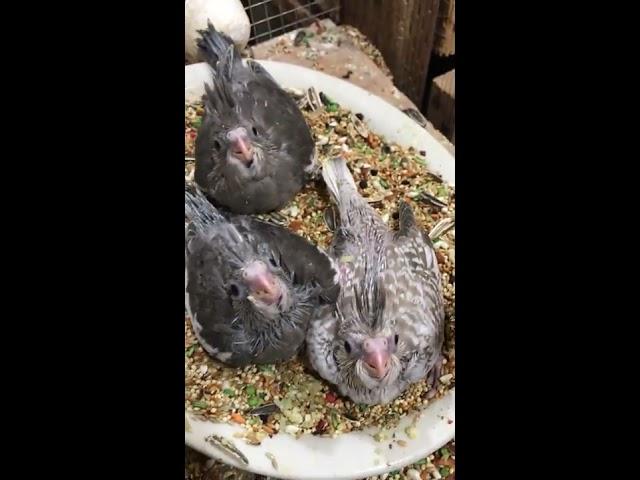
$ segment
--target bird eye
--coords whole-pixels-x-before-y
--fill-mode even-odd
[[[221,146],[220,142],[218,140],[214,140],[213,145],[216,150],[220,150]]]
[[[254,136],[257,136],[258,134],[257,129],[254,127],[256,126],[252,127],[252,132]]]
[[[345,341],[344,346],[345,350],[348,354],[351,353],[351,346],[349,342],[347,341]]]
[[[399,336],[397,333],[394,338],[394,341],[396,345],[398,344],[399,340]]]
[[[239,290],[237,285],[233,284],[231,284],[229,291],[230,295],[233,297],[238,297],[239,295]]]

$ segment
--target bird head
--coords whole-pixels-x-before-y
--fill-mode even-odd
[[[396,356],[399,336],[387,331],[383,331],[375,333],[363,331],[359,329],[350,329],[349,331],[343,332],[337,337],[334,349],[334,353],[341,376],[346,384],[356,389],[375,389],[384,387],[388,384],[393,383],[400,373],[401,369],[400,359]]]
[[[269,129],[263,127],[253,111],[254,99],[248,94],[241,96],[235,96],[225,80],[216,78],[214,90],[206,88],[205,114],[196,139],[196,160],[201,172],[234,180],[239,183],[259,180],[268,174],[269,170],[268,160],[270,151],[274,148],[272,144]]]
[[[196,155],[203,165],[207,164],[211,167],[202,170],[208,172],[214,172],[227,178],[234,178],[241,182],[259,180],[268,173],[267,154],[270,145],[258,126],[253,125],[251,120],[232,119],[221,123],[216,123],[216,118],[210,117],[204,120],[201,126],[196,139]]]
[[[381,392],[389,386],[394,384],[402,372],[403,366],[402,361],[404,345],[395,326],[395,322],[391,321],[392,313],[387,307],[385,287],[381,279],[369,278],[342,290],[334,313],[338,327],[337,334],[334,343],[334,356],[339,373],[341,383],[345,385],[348,391],[356,392],[369,391],[371,399],[377,396],[375,392]]]
[[[274,257],[267,258],[255,258],[239,266],[235,273],[234,279],[230,283],[229,293],[232,301],[242,302],[267,318],[273,318],[290,309],[293,295],[291,284]]]

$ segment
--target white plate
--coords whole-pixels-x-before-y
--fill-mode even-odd
[[[394,443],[392,449],[387,448],[391,440],[376,442],[371,435],[379,430],[372,429],[344,434],[334,438],[329,438],[306,435],[298,439],[288,434],[278,434],[264,440],[260,446],[250,446],[241,439],[234,438],[233,434],[244,429],[239,426],[203,422],[188,416],[191,432],[185,432],[185,443],[200,452],[229,464],[263,475],[286,479],[304,480],[359,479],[396,470],[425,457],[454,438],[455,430],[455,388],[445,396],[429,405],[419,414],[413,414],[403,419],[398,427],[388,434],[408,442],[404,448]],[[346,81],[309,69],[290,64],[270,61],[259,61],[281,85],[289,88],[304,89],[313,86],[352,111],[362,113],[370,129],[390,141],[407,147],[412,146],[418,151],[425,150],[429,170],[441,175],[447,183],[455,185],[455,159],[435,138],[402,112],[378,97]],[[209,70],[205,63],[185,66],[185,101],[199,100],[204,92],[204,82],[209,82]],[[212,434],[221,435],[232,441],[250,462],[248,466],[206,442],[204,438]],[[404,429],[416,419],[417,438],[413,439],[407,437]],[[266,453],[274,454],[279,469],[274,469]]]

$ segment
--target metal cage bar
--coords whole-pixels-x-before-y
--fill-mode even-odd
[[[299,27],[308,25],[317,20],[331,17],[335,22],[339,22],[340,0],[241,0],[251,22],[251,31],[249,43],[251,45],[270,39]]]

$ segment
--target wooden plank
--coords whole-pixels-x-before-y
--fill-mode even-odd
[[[455,0],[440,0],[440,4],[434,44],[434,52],[438,55],[443,56],[447,56],[455,54]]]
[[[455,69],[445,74],[435,78],[431,89],[427,113],[427,119],[455,145]]]
[[[444,74],[439,76],[434,79],[434,83],[446,94],[455,99],[455,69],[454,69]]]
[[[397,87],[402,91],[417,105],[422,105],[430,57],[433,48],[437,18],[440,0],[347,0],[342,3],[341,18],[342,23],[352,25],[364,33],[381,52],[392,73]]]

